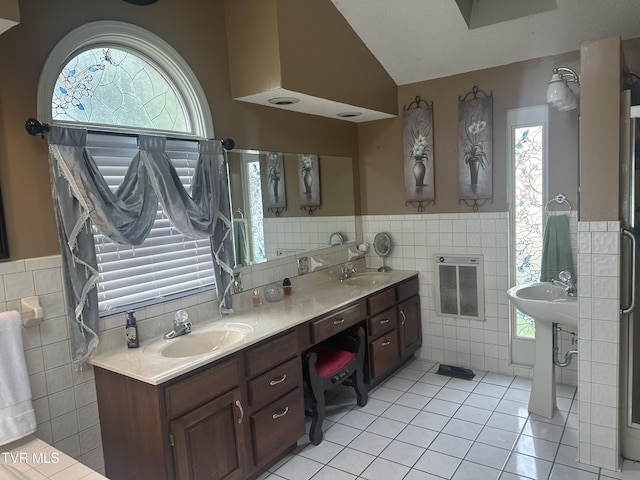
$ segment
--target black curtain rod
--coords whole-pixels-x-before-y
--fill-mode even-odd
[[[45,123],[44,124],[33,118],[28,118],[25,124],[26,131],[33,136],[41,135],[44,136],[44,133],[50,131],[50,125]],[[120,136],[135,137],[135,134],[124,132],[114,132],[94,130],[86,130],[90,133],[96,133]],[[235,146],[234,140],[230,138],[227,138],[220,141],[224,149],[228,151],[232,150]],[[184,140],[187,138],[181,137],[173,137],[167,136],[167,140]]]

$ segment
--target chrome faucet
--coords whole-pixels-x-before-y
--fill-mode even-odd
[[[351,278],[352,275],[358,271],[356,269],[351,262],[348,262],[341,266],[341,273],[338,279],[342,281]]]
[[[176,312],[174,320],[174,325],[172,329],[164,335],[164,339],[170,339],[187,334],[191,332],[191,322],[188,321],[188,314],[185,310],[180,310]]]
[[[553,279],[550,282],[554,285],[559,286],[565,289],[566,294],[570,297],[574,297],[577,295],[577,291],[575,283],[572,277],[570,272],[566,271],[562,271],[558,274],[559,280]]]

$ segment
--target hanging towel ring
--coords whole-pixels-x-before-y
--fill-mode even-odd
[[[570,213],[572,209],[571,205],[567,199],[565,194],[561,193],[558,193],[551,199],[545,204],[545,213],[548,217],[549,213],[549,208],[548,208],[551,203],[555,202],[558,204],[564,204],[568,205],[569,211]]]

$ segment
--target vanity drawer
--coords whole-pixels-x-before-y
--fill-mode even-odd
[[[413,296],[418,295],[419,291],[419,281],[417,276],[396,286],[397,296],[397,301],[401,302]]]
[[[290,360],[255,378],[248,383],[249,401],[250,405],[257,407],[264,405],[281,396],[294,388],[302,385],[302,370],[300,357],[296,356]]]
[[[374,338],[387,331],[395,329],[397,325],[397,308],[391,308],[383,312],[368,319],[368,328],[369,338]]]
[[[312,343],[316,344],[335,335],[336,334],[360,322],[363,318],[360,303],[357,303],[314,321],[311,324],[311,337]]]
[[[295,390],[261,410],[251,416],[251,425],[254,442],[254,455],[256,463],[260,464],[272,458],[281,451],[285,450],[296,442],[305,432],[304,397],[302,388],[296,388]]]
[[[381,376],[396,366],[400,358],[399,348],[398,333],[396,329],[371,342],[370,343],[370,355],[372,372],[371,373],[372,377],[376,378]]]
[[[165,396],[166,410],[168,418],[172,418],[188,411],[216,397],[238,385],[238,362],[236,357],[232,359],[224,362],[208,369],[189,378],[174,384],[165,389]]]
[[[246,374],[250,377],[264,372],[294,356],[299,354],[298,337],[296,332],[292,331],[273,340],[270,340],[263,344],[248,351],[245,358],[246,364]]]
[[[373,295],[367,298],[367,311],[368,315],[374,315],[387,309],[394,305],[396,302],[395,293],[395,289],[392,287]]]

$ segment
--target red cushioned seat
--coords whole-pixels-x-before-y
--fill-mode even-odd
[[[310,349],[318,355],[318,356],[315,366],[317,372],[320,377],[327,377],[338,372],[346,366],[351,361],[356,357],[356,353],[347,351],[330,346],[323,345],[319,345]]]
[[[311,444],[318,445],[323,439],[322,425],[325,414],[325,391],[342,384],[354,387],[356,395],[356,402],[359,407],[367,404],[368,395],[363,375],[365,352],[365,335],[364,328],[360,326],[342,332],[320,344],[314,346],[303,354],[303,376],[309,392],[311,401],[311,408],[308,414],[312,419],[309,434]]]

